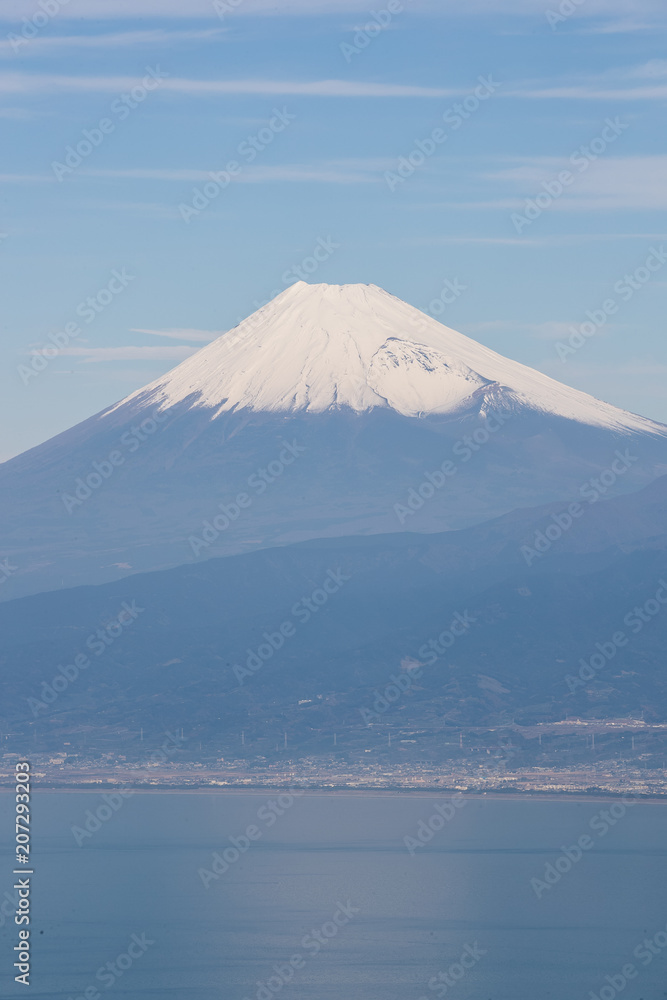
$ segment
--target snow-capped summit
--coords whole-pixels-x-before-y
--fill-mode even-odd
[[[2,588],[0,599],[65,586],[108,581],[132,573],[305,540],[380,533],[445,531],[475,524],[520,507],[582,499],[582,490],[593,477],[604,476],[604,496],[635,490],[667,472],[667,427],[580,393],[481,346],[375,286],[299,283],[156,381],[69,430],[0,466],[0,553],[18,568]]]
[[[492,396],[497,406],[500,395],[506,408],[534,410],[616,430],[657,430],[659,425],[595,399],[506,358],[451,329],[375,285],[353,284],[310,284],[300,281],[165,375],[118,405],[135,402],[168,408],[187,400],[190,405],[220,412],[240,410],[319,413],[343,407],[359,413],[383,406],[407,417],[457,413],[477,400],[483,412],[485,401]]]

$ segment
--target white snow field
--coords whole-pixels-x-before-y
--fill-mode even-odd
[[[243,408],[270,412],[299,410],[315,413],[343,407],[359,412],[385,406],[404,416],[457,413],[475,391],[496,384],[511,392],[517,402],[534,410],[614,430],[662,430],[662,425],[619,409],[506,358],[447,327],[375,285],[351,284],[342,285],[308,284],[300,280],[233,329],[220,337],[167,374],[122,402],[119,407],[140,396],[143,405],[172,406],[187,399],[193,406],[213,408],[216,413]]]
[[[601,498],[635,491],[667,472],[667,427],[597,400],[491,351],[373,285],[297,283],[237,326],[149,385],[41,445],[0,465],[0,555],[17,568],[0,589],[0,600],[51,589],[116,580],[131,574],[307,540],[401,532],[443,532],[468,527],[516,509],[581,498],[581,490],[592,477],[604,476]]]

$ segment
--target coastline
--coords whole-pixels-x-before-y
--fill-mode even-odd
[[[269,794],[289,788],[324,795],[405,795],[433,797],[462,793],[469,797],[522,798],[614,799],[628,795],[644,800],[667,801],[667,773],[662,769],[609,766],[594,768],[560,768],[544,767],[507,769],[489,768],[484,772],[466,767],[428,768],[409,770],[383,768],[323,767],[308,765],[243,767],[232,761],[228,766],[178,763],[165,759],[147,766],[143,761],[71,762],[55,759],[45,760],[37,754],[30,763],[33,790],[103,792],[126,787],[137,792],[208,794],[229,793]],[[0,791],[12,788],[15,784],[14,761],[10,764],[7,755],[0,765]]]
[[[415,798],[431,798],[463,794],[467,799],[494,800],[554,801],[559,799],[585,801],[615,800],[624,795],[630,795],[645,803],[667,803],[667,793],[641,792],[629,789],[571,790],[556,789],[552,791],[541,789],[533,791],[524,789],[489,790],[463,789],[459,787],[409,788],[404,787],[366,788],[312,786],[284,783],[239,786],[231,785],[208,785],[190,786],[162,784],[147,785],[117,782],[71,783],[51,783],[33,786],[33,794],[50,793],[87,794],[112,791],[121,785],[135,794],[164,795],[250,795],[288,793],[297,789],[308,796],[338,796],[365,797],[370,795],[384,797],[409,796]],[[10,785],[0,784],[0,794],[14,792]]]

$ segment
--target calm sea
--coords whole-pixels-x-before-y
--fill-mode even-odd
[[[457,1000],[590,1000],[592,994],[604,1000],[663,1000],[667,995],[667,804],[642,802],[625,806],[618,800],[551,800],[480,797],[449,806],[447,796],[307,793],[294,798],[262,793],[137,793],[121,803],[97,793],[37,792],[34,802],[31,987],[13,983],[12,949],[17,937],[12,912],[12,796],[0,794],[2,843],[0,895],[2,899],[0,995],[41,1000],[117,998],[175,1000],[411,1000],[445,997]]]

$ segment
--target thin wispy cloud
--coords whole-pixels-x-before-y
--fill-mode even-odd
[[[104,179],[119,180],[136,180],[178,182],[193,182],[210,179],[209,173],[205,170],[193,168],[174,168],[147,168],[99,169],[88,169],[80,171],[82,176]]]
[[[211,331],[195,329],[183,329],[179,328],[163,330],[140,328],[132,328],[130,332],[135,332],[155,336],[173,339],[194,341],[208,343],[221,336],[225,331]]]
[[[585,173],[577,175],[573,184],[561,198],[554,201],[551,210],[559,211],[566,210],[605,210],[609,211],[633,209],[667,210],[667,186],[664,179],[667,174],[667,155],[638,156],[598,158]],[[568,164],[561,160],[539,158],[531,162],[525,162],[505,171],[498,171],[493,176],[497,182],[522,186],[525,197],[532,197],[537,186]],[[485,203],[485,207],[508,208],[506,199],[495,203]]]
[[[183,221],[176,205],[162,202],[155,202],[119,200],[83,199],[78,203],[80,208],[96,212],[100,211],[123,212],[129,213],[137,217],[145,217],[150,219],[167,221],[176,220]]]
[[[667,210],[667,155],[615,157],[607,155],[599,157],[586,172],[575,174],[575,181],[551,207],[550,211],[610,211],[636,209]],[[569,166],[568,157],[538,156],[519,159],[502,169],[470,171],[469,182],[495,186],[495,197],[477,199],[472,197],[416,205],[416,209],[432,209],[456,211],[516,211],[543,189],[541,185]],[[314,183],[346,185],[383,183],[383,172],[394,164],[390,158],[375,157],[296,164],[280,164],[249,166],[234,179],[234,184]],[[94,180],[123,181],[130,180],[179,184],[198,184],[207,182],[216,165],[212,163],[208,169],[185,167],[133,167],[114,169],[82,169],[79,177]],[[173,206],[156,203],[149,204],[128,202],[116,207],[132,210],[145,210],[150,214],[171,218],[176,218]],[[0,184],[53,183],[51,175],[0,174]],[[426,242],[513,242],[499,236],[450,236],[426,238]],[[523,237],[516,242],[525,245],[527,239]]]
[[[139,346],[109,347],[98,348],[76,347],[65,347],[58,352],[60,356],[80,357],[86,363],[146,360],[170,360],[181,361],[191,356],[197,349],[192,346],[166,346],[147,347]]]
[[[181,0],[97,0],[93,3],[88,0],[70,0],[61,10],[57,16],[72,19],[85,18],[95,20],[145,18],[216,18],[216,11],[211,0],[190,0],[186,3]],[[279,3],[274,0],[244,0],[238,9],[229,8],[232,18],[258,14],[282,16],[288,14],[301,14],[320,15],[339,12],[343,13],[368,11],[364,0],[283,0]],[[3,0],[2,18],[19,20],[25,13],[25,0]],[[433,10],[438,0],[411,0],[416,7],[426,10]]]
[[[229,79],[198,79],[165,75],[160,82],[160,91],[195,97],[252,95],[273,97],[368,98],[453,98],[469,93],[469,86],[448,87],[334,78],[317,80],[279,80],[253,77]],[[651,63],[619,70],[603,78],[597,77],[567,83],[557,82],[546,84],[533,81],[519,81],[503,86],[498,95],[505,99],[537,100],[644,101],[664,100],[667,96],[667,73],[663,60],[657,60]],[[0,72],[0,93],[16,97],[42,94],[97,93],[119,94],[137,85],[138,76],[96,76],[17,72]],[[635,85],[639,79],[654,81],[641,85]]]
[[[114,50],[133,47],[146,47],[158,45],[163,48],[186,42],[202,42],[219,40],[227,33],[228,29],[222,27],[184,31],[168,31],[161,29],[93,34],[41,36],[30,39],[29,43],[17,48],[10,38],[0,39],[0,54],[37,57],[77,49],[110,49]]]
[[[308,182],[341,184],[364,183],[383,183],[378,171],[389,168],[393,162],[389,159],[371,159],[367,160],[346,160],[327,161],[320,163],[249,166],[234,179],[234,183],[249,183]],[[209,181],[213,164],[209,170],[190,168],[136,168],[81,171],[81,175],[102,179],[134,180],[199,183]]]
[[[286,165],[282,166],[264,166],[249,170],[238,178],[248,183],[295,182],[303,183],[308,182],[342,184],[371,183],[383,183],[383,179],[375,174],[318,165],[309,166],[305,165]]]
[[[486,236],[448,236],[418,237],[408,238],[401,241],[398,245],[415,247],[426,246],[467,245],[495,245],[504,246],[511,245],[524,247],[528,245],[537,245],[540,241],[529,237],[522,239],[518,237],[490,235]],[[434,208],[443,206],[431,206]]]
[[[447,236],[407,238],[396,245],[417,247],[424,246],[468,245],[513,246],[520,248],[535,247],[560,247],[592,242],[610,243],[616,241],[638,240],[651,242],[667,240],[667,234],[639,232],[631,233],[596,233],[586,232],[569,234],[551,234],[544,236],[530,236],[520,237],[491,235],[469,236]]]
[[[639,87],[611,87],[607,88],[594,84],[584,83],[572,86],[534,87],[520,87],[506,91],[501,95],[507,98],[521,98],[533,100],[582,100],[615,102],[620,101],[646,101],[663,100],[667,98],[667,86],[662,85]]]
[[[571,385],[576,381],[593,378],[600,379],[602,385],[610,385],[616,377],[619,381],[619,387],[627,391],[629,380],[636,380],[638,391],[649,394],[656,393],[660,399],[664,394],[664,380],[667,375],[667,364],[655,359],[626,359],[616,362],[600,362],[594,354],[589,362],[583,358],[577,362],[569,361],[567,369],[568,381]],[[562,379],[563,375],[563,364],[558,360],[549,359],[542,362],[540,369],[546,374]]]
[[[160,91],[197,96],[243,95],[335,97],[397,98],[406,97],[422,97],[441,98],[459,95],[465,92],[462,88],[456,89],[405,84],[383,83],[334,79],[307,81],[288,81],[252,78],[221,80],[203,80],[168,76],[160,81]],[[115,94],[125,91],[136,85],[137,77],[115,76],[74,76],[51,74],[32,74],[20,72],[0,72],[0,93],[16,95],[101,92]]]
[[[48,175],[16,173],[9,173],[5,174],[0,174],[0,183],[9,184],[34,183],[42,183],[53,181]]]
[[[70,0],[57,16],[63,18],[96,20],[146,18],[210,18],[216,15],[211,0],[140,0]],[[225,19],[251,17],[257,15],[274,17],[295,16],[320,16],[334,14],[349,14],[368,15],[368,0],[259,0],[244,0],[236,10],[232,9]],[[464,4],[450,0],[410,0],[410,10],[419,13],[458,18],[480,14],[544,16],[545,0],[466,0]],[[660,0],[587,0],[587,13],[591,15],[618,16],[659,13],[662,6]],[[1,18],[19,21],[26,14],[25,0],[3,0]]]
[[[657,59],[641,65],[631,68],[628,72],[629,76],[638,78],[663,79],[667,79],[667,60]]]
[[[667,186],[664,181],[667,171],[667,155],[657,155],[614,157],[606,155],[593,161],[584,173],[575,172],[572,185],[565,188],[561,196],[553,199],[548,210],[554,212],[641,210],[662,211],[667,210]],[[522,210],[529,199],[534,199],[543,189],[542,185],[551,181],[563,170],[571,166],[568,156],[560,157],[537,156],[518,159],[513,166],[493,171],[469,171],[469,183],[478,183],[487,192],[491,183],[495,188],[496,196],[491,198],[447,200],[419,206],[430,210],[441,209],[458,212],[471,211],[497,211],[510,212]],[[613,238],[635,238],[635,234],[622,234]],[[599,238],[589,235],[576,238]],[[650,237],[664,239],[663,235]]]
[[[581,27],[575,27],[570,29],[572,34],[587,35],[609,35],[630,33],[655,30],[656,24],[649,21],[615,20],[616,21],[600,22],[591,24]]]
[[[617,364],[611,363],[607,364],[593,363],[588,366],[581,365],[581,373],[589,373],[593,369],[600,374],[614,374],[634,376],[642,378],[649,377],[665,378],[667,374],[667,364],[651,360],[636,360]]]
[[[15,107],[6,107],[4,108],[0,108],[0,119],[22,121],[29,120],[36,117],[36,113],[28,109]]]
[[[467,325],[466,329],[469,334],[486,333],[513,334],[519,333],[531,339],[551,342],[566,339],[572,334],[572,328],[582,321],[576,319],[569,321],[549,321],[538,323],[515,322],[506,320],[490,321]],[[601,337],[612,328],[611,324],[600,331]]]
[[[534,100],[617,101],[627,102],[663,100],[667,94],[667,60],[656,59],[639,65],[617,66],[601,74],[573,77],[571,73],[566,80],[532,80],[516,81],[501,90],[499,96],[505,98]]]

